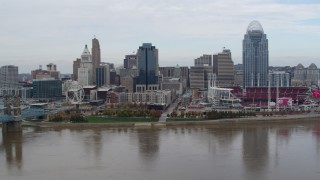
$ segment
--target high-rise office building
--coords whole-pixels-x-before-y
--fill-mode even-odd
[[[80,68],[80,64],[81,60],[82,59],[78,58],[74,61],[73,62],[73,71],[72,78],[74,81],[78,81],[78,68]]]
[[[190,89],[207,89],[208,87],[209,76],[213,74],[213,68],[210,66],[191,66],[190,71]]]
[[[143,45],[139,47],[137,55],[138,77],[135,78],[136,82],[136,91],[139,92],[144,92],[148,90],[157,90],[159,89],[158,78],[159,65],[158,64],[158,49],[150,43],[143,43]]]
[[[243,85],[245,87],[263,87],[267,86],[268,74],[269,59],[268,52],[268,40],[266,35],[261,25],[258,21],[252,21],[248,26],[246,34],[244,35],[243,46],[243,70],[244,68],[243,75],[244,76]]]
[[[19,82],[18,79],[18,67],[16,66],[10,65],[6,65],[8,66],[4,66],[0,67],[0,95],[11,94],[15,94],[17,91]]]
[[[204,55],[194,60],[194,65],[197,66],[212,66],[212,55],[208,55],[204,54]]]
[[[100,66],[96,68],[96,85],[99,87],[106,86],[110,85],[110,67],[108,63],[104,63],[100,64]]]
[[[176,67],[172,66],[170,67],[159,67],[159,71],[162,76],[165,77],[173,77],[176,71]],[[181,74],[184,79],[188,79],[189,75],[189,68],[188,66],[184,66],[180,67],[179,65],[181,73]]]
[[[232,52],[228,49],[223,49],[223,52],[213,55],[213,73],[216,74],[217,85],[221,87],[229,87],[233,86],[234,82],[234,64],[232,60],[231,53]]]
[[[120,80],[121,86],[124,86],[126,91],[129,92],[134,92],[134,86],[135,82],[133,80],[135,79],[133,78],[138,76],[138,72],[137,69],[126,69],[122,68],[124,69],[120,69]]]
[[[212,55],[203,55],[198,58],[194,60],[194,66],[191,66],[190,69],[189,77],[190,89],[195,90],[205,89],[208,88],[208,81],[209,76],[211,76],[213,72],[212,61]]]
[[[176,67],[172,67],[174,66],[170,67],[159,67],[159,72],[163,79],[166,78],[170,78],[174,77],[177,70],[176,71]],[[183,86],[186,88],[189,87],[189,67],[187,66],[184,66],[180,67],[180,70],[182,78],[184,82]]]
[[[92,38],[92,59],[93,73],[92,80],[93,84],[96,84],[96,68],[98,68],[101,63],[101,56],[100,47],[98,39],[94,38],[93,40]]]
[[[309,67],[305,67],[301,64],[298,64],[295,68],[294,72],[294,76],[292,84],[293,86],[310,85],[318,85],[319,83],[320,78],[319,75],[319,70],[315,64],[313,62]]]
[[[290,74],[284,71],[271,71],[270,73],[269,71],[270,79],[270,84],[271,82],[270,86],[273,87],[289,87],[290,85]]]
[[[319,79],[319,70],[315,64],[313,62],[307,69],[306,78],[309,84],[311,84],[318,85]]]
[[[162,81],[160,84],[161,86],[161,90],[174,90],[178,96],[182,96],[182,95],[185,91],[187,87],[187,79],[183,77],[182,69],[177,63],[177,65],[171,73],[171,67],[161,67],[162,71],[160,69],[160,73]],[[161,72],[168,72],[167,73],[166,75],[161,74]],[[167,74],[170,73],[170,76]]]
[[[94,84],[93,83],[93,79],[92,81],[93,73],[92,57],[87,47],[87,45],[86,44],[83,52],[81,56],[80,68],[78,68],[78,80],[79,84],[85,86]]]
[[[116,81],[117,73],[115,69],[112,69],[109,65],[110,69],[110,83],[111,85],[115,85],[118,83]]]
[[[133,54],[131,55],[126,55],[124,61],[124,69],[131,69],[136,68],[137,64],[137,55]]]

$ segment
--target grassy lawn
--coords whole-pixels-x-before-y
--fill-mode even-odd
[[[142,117],[108,117],[90,116],[86,116],[88,117],[84,117],[88,120],[88,123],[111,123],[128,122],[156,122],[159,120],[157,119],[148,118]]]

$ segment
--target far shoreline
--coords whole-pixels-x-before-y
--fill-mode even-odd
[[[224,119],[191,121],[181,121],[159,122],[130,122],[108,123],[62,123],[40,122],[34,123],[24,122],[22,126],[30,126],[42,128],[64,129],[73,128],[95,129],[98,128],[155,128],[192,126],[218,126],[216,127],[222,126],[229,127],[241,125],[247,125],[245,126],[256,125],[281,124],[307,123],[311,123],[320,122],[320,114],[311,113],[313,114],[288,115],[280,115],[269,117],[261,116],[241,118]]]

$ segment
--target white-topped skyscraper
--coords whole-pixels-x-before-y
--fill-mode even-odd
[[[264,87],[268,86],[268,69],[269,65],[268,40],[266,35],[261,25],[258,21],[252,21],[248,26],[246,34],[244,35],[243,46],[243,84],[244,88],[247,87]]]
[[[88,49],[86,44],[85,47],[81,56],[80,67],[79,69],[78,67],[78,80],[79,84],[85,86],[94,84],[93,83],[93,70],[92,57],[89,50]]]

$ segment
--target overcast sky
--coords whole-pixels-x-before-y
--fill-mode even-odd
[[[185,65],[189,66],[193,64],[193,60],[203,54],[214,54],[220,52],[224,46],[231,50],[234,63],[242,63],[242,41],[248,25],[252,20],[258,20],[262,25],[269,41],[269,64],[273,66],[296,65],[301,62],[306,67],[313,63],[320,67],[320,0],[191,0],[44,0],[2,0],[0,4],[0,66],[10,64],[19,66],[19,73],[27,72],[50,63],[56,63],[61,73],[72,73],[72,62],[81,55],[86,43],[91,51],[91,41],[95,34],[100,43],[102,61],[122,65],[124,56],[137,50],[142,43],[151,43],[159,49],[159,62],[161,66]]]

